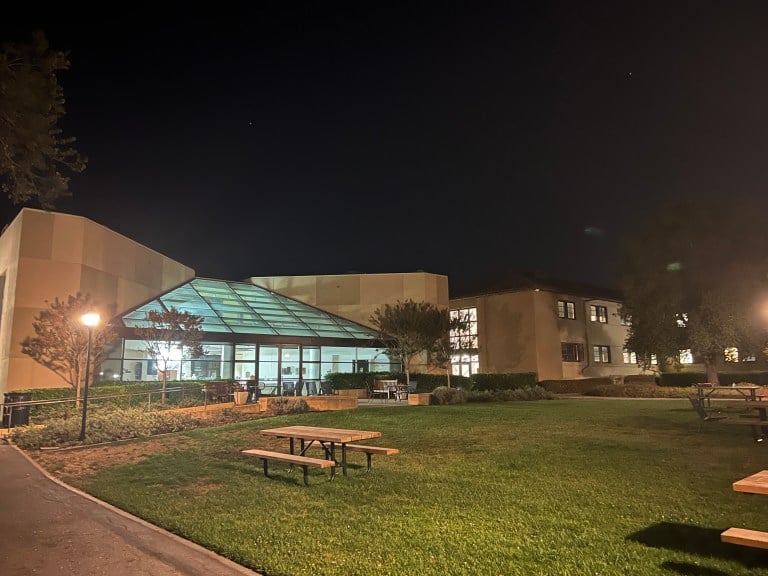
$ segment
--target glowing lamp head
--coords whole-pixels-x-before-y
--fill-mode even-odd
[[[81,316],[81,321],[84,326],[91,328],[96,327],[100,322],[100,314],[93,312],[91,313],[86,313]]]

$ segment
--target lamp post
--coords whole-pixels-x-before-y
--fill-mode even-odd
[[[82,442],[85,438],[88,393],[89,387],[90,363],[92,336],[93,328],[99,325],[100,319],[99,313],[86,313],[81,316],[81,323],[87,327],[88,331],[88,337],[85,373],[85,381],[83,395],[83,402],[81,428],[79,439]]]

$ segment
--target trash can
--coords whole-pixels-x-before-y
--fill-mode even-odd
[[[2,409],[2,428],[8,428],[18,426],[28,425],[29,421],[29,414],[30,408],[28,405],[20,406],[15,406],[16,403],[27,402],[31,401],[31,394],[27,393],[4,393],[4,401]]]

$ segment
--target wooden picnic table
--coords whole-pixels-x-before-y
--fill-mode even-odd
[[[262,434],[269,436],[289,439],[290,454],[295,454],[295,440],[300,440],[300,456],[304,456],[306,451],[316,442],[325,450],[326,458],[336,462],[336,444],[341,445],[341,462],[343,476],[347,475],[346,445],[351,442],[381,437],[381,432],[306,426],[288,426],[261,430]],[[331,468],[332,478],[335,470]]]
[[[723,397],[725,391],[734,391],[739,393],[744,399],[753,401],[757,399],[757,391],[763,388],[762,386],[754,385],[720,386],[701,384],[696,384],[698,397],[706,402],[707,406],[711,405],[711,400],[715,397]],[[731,393],[730,397],[735,396]]]
[[[768,533],[754,530],[733,527],[721,533],[721,541],[739,545],[764,549],[768,548]],[[733,483],[733,490],[737,492],[742,492],[746,493],[768,495],[768,470],[763,470]]]

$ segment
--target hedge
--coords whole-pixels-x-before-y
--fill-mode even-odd
[[[489,374],[480,373],[474,374],[470,377],[472,381],[472,389],[477,391],[488,390],[512,390],[535,386],[537,385],[537,375],[533,372],[526,372],[524,373],[511,373]]]
[[[705,373],[697,372],[672,372],[670,373],[661,373],[658,378],[658,385],[663,386],[683,387],[699,383],[707,382],[708,379]],[[728,386],[734,383],[747,382],[763,386],[768,384],[768,372],[763,371],[761,372],[718,372],[719,384]]]

